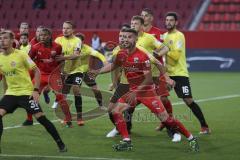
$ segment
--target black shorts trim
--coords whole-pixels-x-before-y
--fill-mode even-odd
[[[129,92],[129,84],[125,84],[119,83],[113,95],[110,100],[111,103],[117,103],[118,99],[120,98],[128,92]]]
[[[10,95],[4,95],[0,101],[0,108],[6,110],[7,113],[12,113],[18,108],[24,108],[27,112],[28,113],[35,114],[41,112],[42,112],[42,110],[39,104],[35,102],[32,98],[30,99],[29,100],[29,95],[18,96]]]
[[[64,84],[69,85],[81,85],[82,83],[83,77],[83,73],[78,72],[78,73],[71,74],[67,76],[66,81],[65,79]]]
[[[174,88],[175,92],[179,98],[192,98],[192,93],[190,84],[189,79],[188,77],[180,76],[170,76],[170,78],[174,80],[176,83],[175,87]]]

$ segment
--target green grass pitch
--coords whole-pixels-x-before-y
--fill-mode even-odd
[[[149,111],[142,106],[138,106],[134,114],[134,118],[132,134],[132,139],[134,147],[133,151],[129,152],[116,152],[112,150],[112,145],[121,139],[119,136],[114,138],[105,138],[107,132],[111,130],[113,126],[109,120],[107,115],[86,122],[84,127],[79,127],[73,122],[74,128],[63,128],[59,122],[54,122],[68,148],[68,153],[58,153],[57,147],[52,139],[45,131],[42,126],[38,125],[27,127],[8,128],[4,130],[1,144],[2,148],[2,157],[0,154],[0,160],[11,160],[15,159],[22,160],[31,160],[29,159],[40,160],[70,159],[107,160],[113,159],[152,160],[158,159],[171,160],[196,160],[194,159],[205,160],[209,159],[213,160],[240,159],[240,140],[239,136],[240,130],[240,121],[239,117],[240,109],[240,78],[239,73],[209,73],[193,72],[190,77],[194,99],[198,100],[212,131],[212,135],[203,136],[199,136],[200,125],[196,119],[185,105],[180,103],[182,101],[176,97],[175,93],[172,90],[170,98],[174,106],[174,113],[186,126],[193,134],[198,136],[200,148],[200,153],[192,153],[188,151],[189,147],[187,141],[184,137],[180,143],[172,143],[170,139],[166,136],[166,131],[156,133],[155,128],[159,123]],[[19,125],[25,120],[25,110],[19,109],[13,114],[8,115],[3,119],[5,128]],[[110,79],[110,75],[102,75],[98,77],[97,82],[102,90],[107,90]],[[83,110],[87,111],[97,106],[94,98],[83,97]],[[51,120],[58,119],[52,109],[41,100],[42,107],[47,116]],[[110,98],[107,94],[103,97],[106,99]],[[72,113],[76,110],[72,107]],[[53,96],[50,101],[53,102]]]

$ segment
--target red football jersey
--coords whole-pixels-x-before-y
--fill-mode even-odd
[[[136,48],[136,49],[133,53],[129,54],[126,51],[122,50],[117,54],[116,60],[116,64],[123,68],[131,89],[133,90],[135,89],[142,84],[145,79],[144,71],[151,71],[150,59],[149,58],[145,53],[140,50]],[[146,84],[143,85],[147,85],[146,87],[150,85],[151,87],[153,84],[153,82],[151,81]]]
[[[149,31],[145,32],[148,33],[154,36],[160,41],[162,42],[162,38],[160,37],[164,34],[163,33],[159,28],[152,26]],[[163,58],[161,57],[157,57],[157,58],[163,65]]]
[[[34,61],[40,70],[41,72],[41,74],[48,74],[52,73],[58,66],[59,64],[60,63],[56,61],[55,58],[56,55],[60,55],[62,54],[62,50],[61,46],[53,42],[51,47],[50,48],[46,47],[45,46],[43,43],[39,43],[35,45],[31,48],[30,55],[30,56]]]
[[[33,40],[32,38],[30,42],[31,46],[37,45],[36,44],[40,42],[36,39],[36,37],[33,38]]]

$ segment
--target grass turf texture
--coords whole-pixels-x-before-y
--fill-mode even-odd
[[[149,111],[142,106],[138,106],[134,116],[132,139],[134,147],[133,151],[129,152],[116,152],[112,150],[111,146],[115,143],[119,142],[120,137],[110,138],[105,138],[106,133],[111,130],[113,126],[106,115],[90,121],[87,121],[83,127],[78,127],[75,122],[73,128],[65,128],[61,126],[59,122],[54,122],[68,148],[68,153],[58,153],[57,147],[52,139],[40,125],[5,130],[2,139],[2,154],[9,155],[30,155],[53,156],[70,156],[79,157],[79,159],[85,159],[90,157],[97,158],[109,158],[142,160],[157,159],[176,159],[180,160],[205,159],[217,160],[224,159],[240,159],[239,151],[240,147],[239,144],[240,140],[239,138],[240,122],[239,118],[240,109],[239,105],[240,97],[222,99],[210,101],[199,102],[212,131],[212,134],[207,136],[199,136],[200,153],[190,153],[188,143],[184,137],[181,143],[176,144],[171,142],[167,136],[165,130],[162,132],[157,132],[153,129],[160,123],[151,115]],[[239,73],[191,73],[191,82],[193,95],[196,100],[222,96],[235,95],[240,95],[239,84],[240,78]],[[189,109],[183,104],[175,104],[180,101],[172,90],[170,98],[174,104],[174,113],[185,125],[194,135],[198,135],[200,128],[198,121],[191,113]],[[5,127],[13,126],[21,124],[24,120],[26,116],[24,109],[18,109],[15,113],[5,116],[3,120]],[[110,76],[104,75],[98,77],[97,82],[102,90],[106,90],[110,81]],[[87,98],[83,97],[83,110],[86,111],[97,106],[94,98]],[[42,107],[47,116],[51,120],[57,120],[56,116],[50,107],[44,103],[42,98],[41,102]],[[54,159],[59,158],[48,158],[40,157],[36,158],[18,157],[0,157],[1,160],[22,159],[37,159],[41,160]],[[72,107],[73,113],[76,109]],[[53,97],[50,98],[53,102]]]

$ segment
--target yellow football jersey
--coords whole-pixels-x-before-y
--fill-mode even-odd
[[[8,55],[6,55],[2,53],[0,53],[0,74],[4,75],[6,80],[7,85],[7,89],[5,95],[12,95],[16,96],[27,95],[31,95],[33,91],[33,85],[29,74],[29,70],[33,69],[37,66],[35,64],[29,56],[25,53],[17,49],[14,49],[12,53]]]
[[[153,35],[143,32],[142,34],[138,36],[137,45],[142,47],[148,51],[148,53],[153,54],[156,49],[160,49],[165,46],[165,45],[155,38]],[[159,72],[159,71],[156,66],[153,65],[152,68],[152,76],[154,77],[158,77],[160,73]]]
[[[95,50],[91,47],[89,45],[83,44],[81,50],[80,59],[81,57],[81,67],[80,65],[81,72],[87,72],[89,69],[89,60],[90,56],[92,56],[96,57],[102,61],[102,62],[106,62],[106,59],[104,55],[103,55],[99,52]]]
[[[170,51],[167,54],[166,58],[166,62],[167,72],[168,72],[170,76],[184,76],[189,77],[189,74],[187,68],[186,59],[185,40],[184,34],[177,30],[174,32],[170,33],[166,32],[163,36],[164,44],[169,47]]]
[[[76,36],[70,37],[72,38],[67,38],[63,36],[62,36],[55,39],[55,42],[61,45],[62,47],[62,51],[64,56],[68,56],[73,54],[75,52],[73,51],[79,50],[81,49],[82,41],[78,38]],[[74,60],[65,60],[64,71],[69,74],[73,74],[79,72],[81,72],[81,67],[80,69],[81,64],[81,60],[80,57]]]
[[[31,45],[29,44],[25,46],[21,45],[20,48],[20,50],[24,52],[25,53],[29,54],[30,48],[31,50]]]

